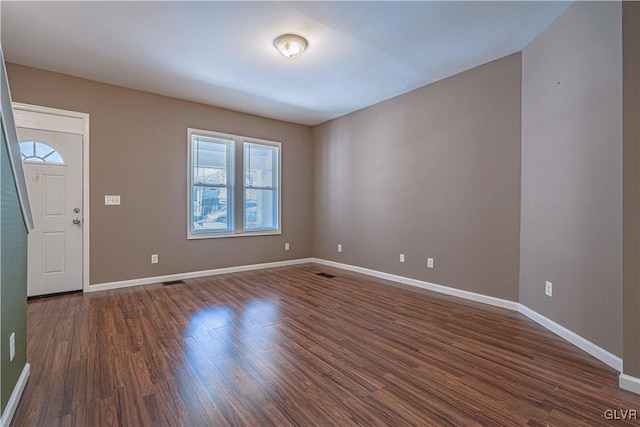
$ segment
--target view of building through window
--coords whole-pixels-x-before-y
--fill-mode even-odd
[[[277,207],[278,203],[276,178],[278,174],[277,167],[278,147],[244,142],[244,169],[245,181],[244,186],[245,190],[244,201],[244,229],[274,229],[278,228],[277,219]]]
[[[212,132],[189,130],[190,156],[190,237],[212,237],[250,232],[278,232],[280,228],[279,191],[280,144],[263,141],[254,141],[247,138],[218,134]],[[240,189],[236,184],[236,171],[241,171],[243,177]]]
[[[198,135],[194,135],[191,139],[192,173],[192,232],[199,233],[215,231],[231,231],[233,224],[233,209],[229,207],[230,185],[233,181],[233,165],[231,161],[233,153],[234,140],[222,139]]]

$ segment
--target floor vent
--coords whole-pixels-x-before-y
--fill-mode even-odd
[[[317,275],[325,278],[332,279],[330,278],[335,278],[336,276],[326,273],[322,272],[318,273],[317,274]]]
[[[176,280],[172,281],[162,282],[163,286],[168,286],[181,284],[185,284],[186,283],[182,280]]]

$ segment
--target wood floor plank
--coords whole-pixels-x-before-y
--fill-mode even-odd
[[[12,426],[323,426],[542,426],[613,425],[603,417],[606,410],[640,410],[640,397],[617,388],[617,372],[518,313],[463,300],[331,268],[312,264],[192,279],[168,287],[158,284],[97,293],[64,295],[28,301],[28,357],[32,373],[13,419]],[[615,420],[615,426],[640,425],[640,420]],[[322,270],[337,277],[329,279],[315,275]]]

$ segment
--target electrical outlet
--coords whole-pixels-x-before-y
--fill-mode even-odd
[[[403,263],[405,262],[405,254],[400,254],[400,262]]]
[[[428,258],[427,261],[427,267],[430,268],[434,268],[434,259],[432,258]]]
[[[152,254],[151,257],[151,263],[153,264],[157,264],[159,262],[158,258],[158,254]]]
[[[285,243],[284,247],[285,251],[289,251],[290,249],[290,245],[289,243]]]
[[[9,351],[10,349],[10,361],[14,361],[13,360],[15,357],[15,332],[10,335]]]
[[[552,282],[546,281],[545,282],[545,294],[550,297],[552,297],[552,291],[553,293],[552,286],[553,286]]]
[[[342,252],[342,245],[340,244],[337,245],[337,250],[338,252]]]

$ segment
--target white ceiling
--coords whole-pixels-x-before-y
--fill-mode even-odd
[[[310,125],[318,124],[504,56],[521,50],[568,7],[568,2],[267,2],[15,2],[2,0],[1,42],[7,61],[231,109],[261,116]],[[300,34],[309,40],[308,51],[297,60],[285,59],[273,46],[274,37],[289,32]]]

